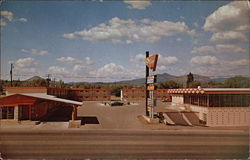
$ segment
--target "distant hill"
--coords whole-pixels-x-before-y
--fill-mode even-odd
[[[195,82],[196,81],[202,82],[202,83],[211,81],[212,80],[208,77],[196,74],[193,74]],[[187,75],[182,75],[184,76],[180,76],[175,79],[175,81],[177,81],[179,83],[186,84],[187,80]]]
[[[222,82],[230,78],[215,78],[213,79],[212,80],[212,81],[217,82]]]
[[[167,73],[162,73],[164,74],[157,74],[157,83],[161,83],[168,80],[173,80],[179,83],[184,84],[185,84],[187,80],[187,76],[185,75],[181,76],[177,76],[171,75]],[[136,79],[123,81],[116,82],[116,83],[123,84],[144,84],[145,82],[145,78],[138,78],[140,79]],[[208,77],[196,74],[194,74],[194,80],[199,81],[205,83],[203,82],[208,82],[212,80]]]
[[[44,80],[45,79],[38,76],[34,76],[30,78],[25,81],[29,81],[40,80]]]
[[[164,82],[167,78],[168,80],[172,80],[176,79],[176,76],[171,75],[167,73],[162,73],[164,74],[157,74],[157,82],[159,83]],[[145,84],[145,78],[138,78],[140,79],[136,79],[123,81],[116,82],[116,83],[123,84]]]

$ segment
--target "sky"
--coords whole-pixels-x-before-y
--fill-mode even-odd
[[[33,76],[40,76],[44,78],[50,73],[52,78],[69,82],[99,82],[111,82],[145,77],[145,52],[149,51],[150,55],[160,54],[156,71],[149,74],[167,73],[177,76],[184,75],[190,72],[214,78],[219,77],[226,77],[238,75],[249,76],[249,38],[250,24],[249,20],[250,6],[247,1],[149,1],[68,1],[26,1],[6,1],[1,4],[1,19],[0,23],[1,29],[1,79],[9,79],[10,64],[14,64],[13,79],[25,80]]]

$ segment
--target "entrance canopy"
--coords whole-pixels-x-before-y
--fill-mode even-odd
[[[16,94],[9,96],[4,97],[0,99],[0,106],[10,106],[27,105],[33,105],[36,101],[40,99],[45,100],[57,102],[78,106],[80,106],[84,103],[80,102],[66,99],[58,98],[54,96],[42,94],[30,93],[19,93],[21,94]]]

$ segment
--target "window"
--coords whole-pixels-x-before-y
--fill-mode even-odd
[[[14,119],[14,107],[0,107],[1,112],[0,110],[1,116],[0,118],[3,119]]]

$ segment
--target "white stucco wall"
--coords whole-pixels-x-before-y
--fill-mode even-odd
[[[184,104],[184,99],[183,95],[172,95],[172,103],[180,104]]]

